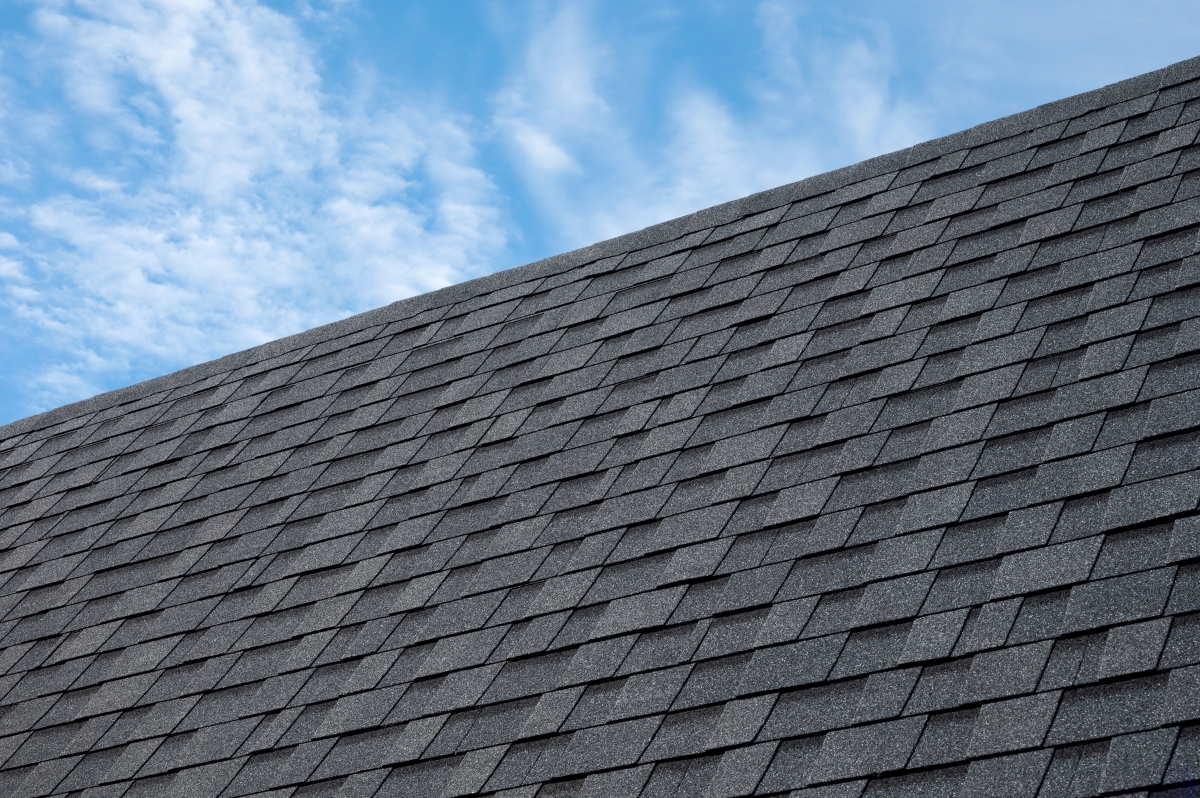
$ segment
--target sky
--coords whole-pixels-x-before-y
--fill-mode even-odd
[[[1200,55],[1200,5],[1193,1],[843,0],[839,2],[674,0],[0,0],[0,424],[444,286],[572,249]]]

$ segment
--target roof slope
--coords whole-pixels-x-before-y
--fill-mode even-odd
[[[556,258],[441,291],[0,428],[0,792],[7,795],[367,798],[374,795],[633,796],[1087,796],[1196,782],[1200,758],[1200,453],[1200,59]]]

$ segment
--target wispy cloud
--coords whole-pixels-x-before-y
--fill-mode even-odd
[[[735,110],[716,90],[694,79],[675,78],[662,111],[667,131],[660,137],[645,136],[631,121],[635,116],[622,101],[623,64],[594,30],[592,4],[569,0],[535,21],[522,58],[496,96],[494,122],[512,150],[526,186],[562,235],[562,244],[576,246],[914,143],[927,136],[929,125],[917,106],[903,101],[892,84],[894,69],[887,27],[864,20],[848,20],[849,31],[827,41],[816,31],[807,31],[800,7],[780,0],[760,3],[753,12],[760,36],[761,76],[744,86],[753,101]]]
[[[61,356],[53,363],[25,364],[24,385],[42,407],[102,390],[116,373],[136,371],[144,362],[165,369],[205,359],[472,276],[487,268],[506,241],[493,184],[474,164],[474,144],[454,116],[421,111],[377,92],[336,99],[323,92],[316,58],[291,19],[248,0],[199,0],[184,4],[161,0],[47,2],[35,12],[36,39],[20,43],[23,58],[59,83],[64,106],[38,106],[38,96],[10,89],[0,137],[25,157],[8,166],[12,185],[38,183],[25,203],[14,193],[0,206],[6,261],[0,270],[5,311]]]
[[[495,96],[494,122],[539,210],[548,216],[562,246],[580,245],[653,223],[702,206],[718,183],[725,198],[738,195],[745,183],[744,175],[728,168],[731,160],[748,165],[732,152],[744,148],[734,121],[717,97],[696,86],[677,91],[667,112],[672,130],[670,142],[640,140],[619,96],[622,64],[593,28],[590,4],[566,1],[534,21],[523,55]]]
[[[931,135],[931,111],[902,96],[895,82],[898,70],[893,50],[891,30],[886,23],[866,16],[845,15],[837,32],[822,29],[816,20],[807,19],[802,6],[782,0],[769,0],[759,4],[755,14],[774,83],[759,88],[765,102],[777,116],[782,110],[785,129],[809,135],[826,160],[846,159],[850,162],[907,146]]]

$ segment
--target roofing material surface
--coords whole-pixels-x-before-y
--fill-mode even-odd
[[[1200,59],[538,263],[462,284],[0,428],[0,791],[7,795],[365,798],[376,795],[621,796],[1138,796],[1154,785],[1194,786],[1200,772],[1200,163]]]

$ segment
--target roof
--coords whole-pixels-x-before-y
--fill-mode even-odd
[[[1118,795],[1160,784],[1195,785],[1200,771],[1200,312],[1200,58],[542,262],[454,286],[0,428],[0,790],[7,796],[353,798],[482,794],[519,798],[787,795],[806,798]]]

